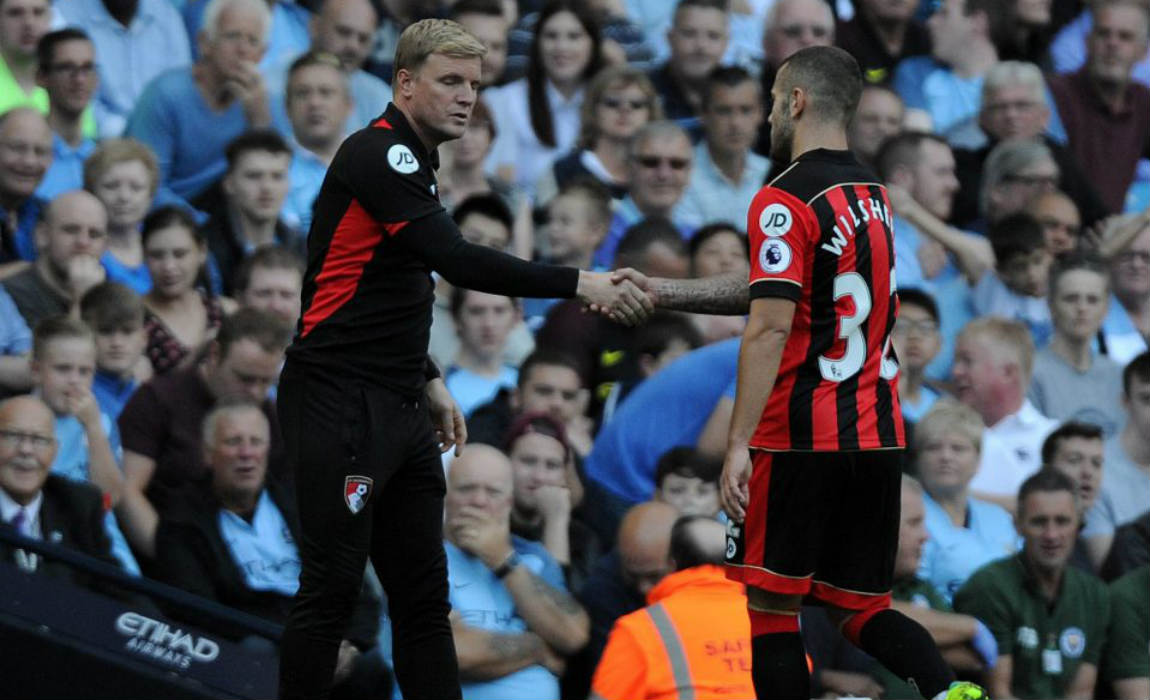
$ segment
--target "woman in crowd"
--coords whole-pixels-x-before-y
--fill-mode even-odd
[[[437,175],[440,199],[444,207],[450,211],[458,204],[472,196],[493,193],[499,196],[510,209],[514,210],[514,201],[512,189],[499,179],[488,175],[484,172],[484,161],[490,152],[498,131],[485,100],[481,98],[475,102],[470,120],[461,138],[446,142],[440,147],[442,163]]]
[[[527,539],[541,542],[551,555],[562,565],[570,580],[573,575],[579,581],[586,575],[598,553],[597,542],[591,531],[579,519],[576,511],[582,500],[584,492],[572,450],[562,423],[548,413],[521,414],[513,421],[503,446],[512,466],[514,495],[511,522],[512,532]]]
[[[601,67],[599,30],[592,16],[582,3],[571,0],[552,0],[541,12],[531,49],[526,77],[501,87],[488,89],[485,96],[499,126],[499,133],[488,161],[488,168],[526,194],[533,196],[535,183],[557,156],[567,153],[575,145],[585,86]]]
[[[148,294],[152,285],[151,275],[145,262],[140,226],[150,207],[157,188],[159,173],[156,157],[147,146],[133,139],[111,139],[101,143],[84,164],[84,187],[103,203],[107,211],[108,248],[101,260],[109,280],[125,284],[141,295]]]
[[[580,111],[580,131],[576,148],[555,161],[538,182],[535,201],[542,206],[567,184],[581,177],[592,176],[608,188],[616,201],[626,196],[627,185],[625,156],[628,143],[637,130],[647,122],[662,119],[662,110],[657,93],[645,73],[632,66],[614,66],[603,70],[589,83]]]
[[[1010,515],[999,506],[971,498],[970,484],[979,467],[983,425],[981,418],[973,409],[949,398],[941,398],[916,425],[914,440],[917,451],[917,471],[925,491],[926,526],[930,537],[924,548],[919,576],[931,583],[949,600],[974,571],[986,564],[1016,551],[1018,538]]]
[[[176,206],[165,206],[154,211],[144,219],[142,233],[144,256],[153,282],[151,290],[144,298],[145,306],[146,354],[158,375],[193,363],[201,350],[215,335],[227,310],[223,299],[210,295],[201,285],[208,254],[205,240],[190,213]]]
[[[691,276],[697,278],[708,277],[738,271],[747,273],[749,265],[749,244],[746,236],[733,225],[725,222],[716,222],[700,228],[691,238],[688,243]]]

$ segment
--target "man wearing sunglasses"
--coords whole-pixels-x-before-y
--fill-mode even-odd
[[[655,217],[671,221],[686,240],[695,229],[682,216],[681,202],[690,179],[693,165],[693,150],[687,133],[682,127],[671,121],[649,122],[640,128],[630,142],[627,155],[628,192],[615,211],[606,236],[594,253],[593,262],[600,270],[613,268],[617,248],[628,228],[644,220]]]

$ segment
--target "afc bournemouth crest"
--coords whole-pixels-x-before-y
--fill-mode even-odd
[[[348,508],[353,515],[357,514],[366,506],[371,493],[373,482],[371,478],[363,476],[347,476],[345,480],[345,490],[344,499]]]

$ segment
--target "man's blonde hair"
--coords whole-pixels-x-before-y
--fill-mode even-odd
[[[437,19],[425,19],[411,25],[401,34],[394,58],[393,85],[398,85],[398,72],[403,69],[416,74],[431,54],[439,54],[454,58],[484,58],[486,49],[480,41],[466,30],[463,26],[451,20]]]
[[[1013,359],[1019,365],[1021,372],[1020,378],[1024,389],[1029,385],[1032,370],[1035,347],[1030,331],[1023,323],[996,317],[986,317],[973,320],[966,324],[960,332],[958,339],[977,339],[991,346],[996,357],[1002,362],[1009,362]]]

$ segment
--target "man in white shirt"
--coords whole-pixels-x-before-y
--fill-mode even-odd
[[[977,410],[987,428],[983,434],[980,467],[971,484],[973,496],[999,504],[1013,512],[1020,483],[1041,467],[1041,446],[1046,437],[1057,426],[1057,422],[1041,414],[1026,398],[1033,365],[1034,345],[1025,324],[994,317],[975,319],[964,327],[957,340],[952,373],[956,398]]]
[[[695,147],[695,164],[687,190],[680,205],[680,219],[696,227],[720,221],[733,222],[741,231],[745,226],[745,212],[766,178],[770,165],[769,160],[750,151],[763,118],[761,91],[757,82],[745,69],[737,67],[719,67],[710,73],[703,90],[702,113],[704,140]]]

